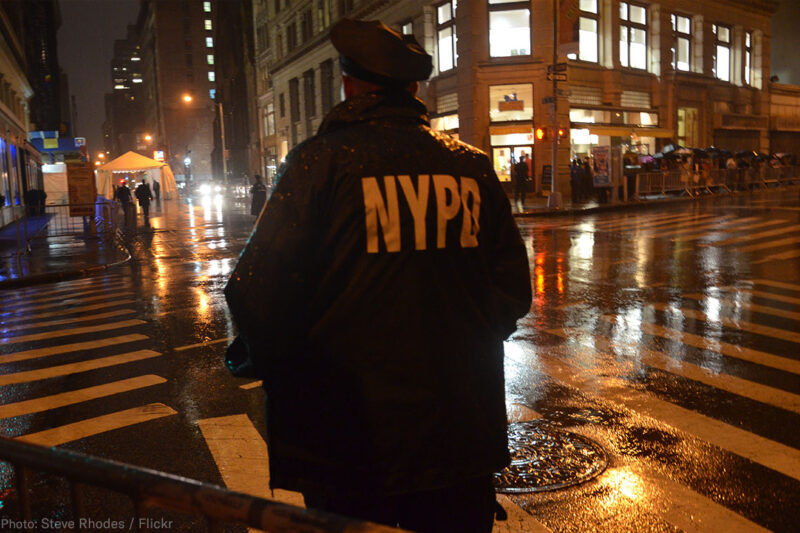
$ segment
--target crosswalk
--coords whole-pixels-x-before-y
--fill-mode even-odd
[[[800,414],[800,388],[763,382],[754,375],[766,371],[795,380],[800,373],[800,332],[800,282],[754,278],[701,291],[689,290],[643,303],[638,310],[600,309],[593,324],[573,324],[545,329],[557,344],[545,352],[522,337],[507,343],[506,360],[540,370],[547,379],[589,398],[677,432],[692,446],[711,447],[790,480],[800,481],[800,450],[793,440],[703,408],[686,404],[658,390],[642,387],[635,377],[654,372],[708,391],[708,396],[726,395],[719,403],[753,402],[782,421]],[[83,375],[103,368],[116,370],[107,381],[50,394],[3,394],[0,405],[0,429],[21,441],[54,446],[164,419],[178,420],[179,410],[153,392],[147,399],[117,410],[45,427],[9,423],[14,419],[102,399],[121,398],[136,391],[159,391],[169,380],[153,371],[141,371],[136,363],[163,359],[146,333],[146,321],[138,319],[130,283],[118,275],[95,279],[67,282],[38,291],[30,289],[0,302],[0,391],[47,380]],[[632,500],[630,487],[643,482],[657,487],[663,504],[653,511],[660,520],[682,531],[765,531],[763,527],[741,513],[722,496],[702,492],[697,487],[651,466],[619,456],[597,482],[607,493]],[[237,491],[303,506],[301,494],[285,491],[269,491],[268,449],[259,430],[245,412],[194,421],[225,485]],[[512,521],[497,525],[496,531],[555,531],[559,526],[525,510],[525,496],[500,497]],[[509,421],[549,418],[547,407],[508,403]],[[593,435],[613,457],[618,445],[609,431],[595,427]],[[230,342],[229,336],[173,348],[175,353]],[[654,219],[652,231],[666,232],[664,225],[681,218]],[[256,394],[260,382],[240,382],[244,394]],[[775,342],[796,348],[792,351],[773,349]],[[522,333],[537,324],[522,322]]]
[[[15,418],[98,400],[124,398],[127,393],[157,388],[168,381],[157,374],[137,372],[135,363],[160,358],[162,354],[146,346],[152,340],[143,332],[148,322],[135,318],[137,312],[131,282],[120,274],[102,276],[34,287],[4,294],[0,306],[0,386],[5,402],[0,407],[0,425],[5,434],[19,440],[49,446],[57,446],[96,435],[177,414],[173,408],[158,402],[141,404],[83,419],[67,421],[63,424],[32,430],[28,424],[14,423]],[[54,394],[30,393],[19,386],[44,383],[48,380],[69,379],[98,371],[113,370],[114,377],[105,382],[82,388],[68,387]]]
[[[733,252],[754,254],[753,264],[762,264],[774,261],[800,259],[800,237],[797,237],[800,225],[788,219],[765,216],[742,216],[738,211],[732,214],[724,212],[720,213],[658,214],[641,216],[621,215],[598,221],[569,222],[558,226],[557,228],[585,232],[614,232],[628,234],[634,238],[663,239],[684,243],[692,243],[696,240],[700,247],[714,247],[729,250]]]

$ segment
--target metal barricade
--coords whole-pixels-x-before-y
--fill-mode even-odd
[[[70,486],[69,495],[72,511],[71,530],[98,529],[86,526],[88,518],[83,517],[85,486],[99,487],[127,495],[133,503],[133,516],[126,520],[123,529],[133,531],[148,531],[156,528],[161,520],[148,515],[150,509],[162,509],[196,517],[205,517],[208,531],[220,531],[224,524],[246,526],[273,533],[319,532],[382,533],[397,532],[402,530],[347,518],[318,511],[306,509],[227,490],[221,487],[173,475],[56,448],[50,448],[0,437],[0,459],[13,464],[20,515],[18,523],[27,531],[37,531],[43,521],[32,515],[31,475],[34,471],[50,474],[66,479]],[[63,523],[68,518],[58,518]]]
[[[118,202],[109,200],[90,204],[73,204],[45,205],[45,214],[50,217],[47,226],[47,236],[67,236],[92,234],[102,238],[108,238],[114,235],[118,226]]]

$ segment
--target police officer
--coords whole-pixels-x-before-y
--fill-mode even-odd
[[[279,172],[275,189],[224,291],[240,333],[236,345],[250,352],[248,376],[262,378],[267,398],[267,429],[271,487],[303,492],[308,507],[418,531],[489,532],[492,528],[496,507],[491,475],[508,464],[502,342],[516,329],[516,320],[530,310],[531,294],[527,255],[502,188],[485,153],[430,129],[426,108],[415,96],[419,81],[429,78],[432,59],[411,36],[403,36],[380,23],[343,19],[331,29],[331,41],[340,54],[345,100],[326,116],[317,134],[292,150]]]

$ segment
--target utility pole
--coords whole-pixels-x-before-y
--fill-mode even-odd
[[[552,65],[552,125],[551,129],[552,143],[551,166],[551,190],[548,200],[548,207],[553,208],[560,208],[562,204],[561,199],[561,192],[557,190],[556,184],[558,175],[557,167],[558,163],[558,146],[560,141],[558,119],[558,91],[557,84],[558,75],[555,70],[558,60],[558,0],[553,0],[553,42]]]
[[[225,143],[225,135],[224,122],[223,105],[221,101],[218,104],[220,126],[221,142],[221,153],[223,173],[223,182],[226,187],[228,183],[227,164],[227,159]]]

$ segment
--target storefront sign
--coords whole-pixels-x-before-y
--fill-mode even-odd
[[[593,165],[593,181],[594,187],[607,187],[611,186],[610,164],[610,150],[609,146],[597,146],[592,147]]]
[[[67,167],[67,179],[70,216],[90,216],[94,214],[94,205],[96,198],[96,187],[93,170],[87,165],[68,164]]]
[[[498,111],[524,111],[524,100],[508,100],[498,102]]]
[[[735,129],[751,129],[766,130],[769,126],[769,116],[748,115],[722,114],[717,116],[719,117],[717,127]]]

